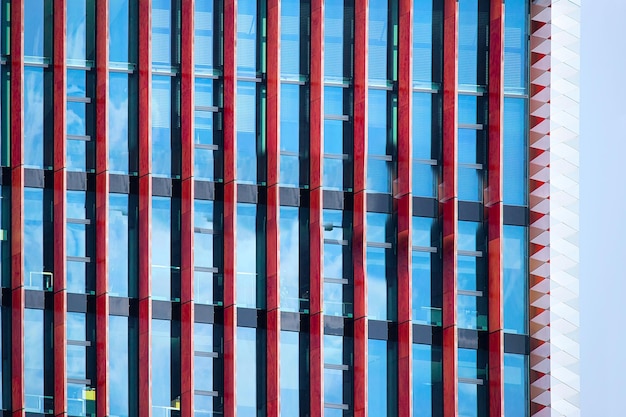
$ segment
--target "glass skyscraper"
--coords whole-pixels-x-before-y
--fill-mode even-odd
[[[579,0],[21,0],[0,0],[0,283],[0,405],[5,416],[278,417],[483,417],[578,416],[578,86]]]

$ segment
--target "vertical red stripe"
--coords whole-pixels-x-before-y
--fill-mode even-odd
[[[280,115],[280,29],[281,8],[279,0],[267,0],[267,81],[266,85],[267,99],[267,130],[266,134],[267,142],[267,174],[266,261],[267,284],[266,288],[267,328],[267,349],[266,353],[267,365],[266,385],[267,389],[267,417],[276,417],[280,415],[280,309],[279,228],[279,217]]]
[[[309,163],[309,212],[310,304],[310,351],[310,417],[322,417],[324,413],[323,349],[323,337],[324,333],[323,318],[323,263],[322,200],[323,196],[322,185],[323,125],[323,77],[324,5],[323,0],[312,0],[310,5],[311,9],[310,40],[310,94]]]
[[[151,175],[151,69],[151,14],[152,4],[151,0],[139,0],[139,16],[142,16],[142,24],[138,26],[138,69],[139,99],[138,119],[139,165],[139,193],[138,197],[139,211],[139,269],[138,273],[139,313],[138,322],[139,328],[139,417],[152,417],[151,360],[151,320],[152,316],[151,293],[151,210],[152,186]]]
[[[109,309],[108,288],[109,284],[108,269],[108,195],[109,191],[108,168],[108,103],[109,89],[108,85],[109,29],[109,0],[101,0],[96,3],[96,35],[95,39],[96,47],[96,97],[94,97],[96,109],[96,214],[96,337],[96,409],[98,415],[109,415],[109,372],[108,368],[109,358],[109,332],[108,323]]]
[[[456,313],[457,307],[456,297],[457,283],[456,262],[457,240],[456,231],[458,214],[457,201],[457,106],[458,84],[457,60],[458,54],[458,2],[454,0],[445,0],[444,6],[443,89],[443,181],[441,189],[440,201],[443,235],[442,255],[443,259],[443,391],[444,417],[452,417],[457,415],[458,406],[457,391],[457,355],[458,343]]]
[[[367,416],[368,386],[367,382],[368,346],[367,302],[368,297],[366,267],[366,201],[367,155],[367,81],[368,77],[367,64],[368,38],[368,2],[364,1],[355,2],[354,31],[354,112],[353,117],[354,141],[353,162],[354,160],[353,255],[354,298],[354,413],[355,417]]]
[[[20,1],[11,5],[11,117],[11,165],[12,169],[11,184],[11,285],[12,292],[11,301],[12,344],[11,353],[11,388],[12,408],[14,417],[25,415],[24,370],[24,300],[24,239],[24,169],[23,165],[24,143],[24,105],[23,101],[24,91],[23,41],[24,27],[24,3]]]
[[[181,110],[181,150],[182,156],[181,189],[181,417],[194,417],[194,336],[193,332],[194,326],[194,227],[194,102],[194,20],[195,0],[182,0],[181,5]]]
[[[353,252],[354,306],[354,411],[355,417],[367,416],[367,373],[368,332],[367,317],[367,301],[368,297],[366,267],[366,201],[367,155],[367,81],[368,77],[367,64],[368,38],[368,2],[364,1],[355,2],[354,31],[354,112],[353,116],[354,142],[353,159],[354,163]]]
[[[398,113],[398,145],[397,154],[398,162],[397,179],[394,188],[394,204],[397,210],[397,226],[398,230],[397,243],[398,305],[398,412],[400,417],[411,417],[413,408],[412,403],[413,398],[412,385],[412,274],[412,198],[411,194],[412,186],[412,146],[411,142],[412,126],[412,64],[413,0],[399,0],[399,18]]]
[[[224,127],[223,131],[224,149],[224,274],[224,417],[236,417],[236,328],[237,324],[236,295],[236,276],[235,272],[236,264],[236,206],[237,198],[236,175],[236,49],[237,27],[237,0],[224,2],[224,14],[223,18],[224,30],[224,81]]]
[[[489,166],[488,191],[486,195],[486,211],[488,226],[488,233],[489,321],[489,387],[490,417],[501,417],[504,410],[504,382],[503,374],[504,364],[502,278],[503,278],[502,250],[503,228],[502,177],[503,109],[504,102],[503,98],[504,82],[503,70],[504,20],[504,3],[499,1],[493,1],[490,8],[489,77],[488,83],[489,90],[488,161]]]
[[[54,232],[54,353],[54,405],[55,415],[63,415],[67,407],[66,356],[67,345],[66,340],[66,321],[65,317],[67,305],[66,282],[66,178],[65,164],[66,158],[66,61],[66,0],[59,0],[55,5],[53,13],[53,62],[54,66],[53,81],[53,113],[54,117],[53,128],[54,152],[54,188],[53,193],[54,207],[53,214],[54,222],[53,226]]]

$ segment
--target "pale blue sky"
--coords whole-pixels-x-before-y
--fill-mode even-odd
[[[626,329],[622,325],[626,320],[626,222],[626,186],[624,182],[626,162],[626,22],[626,0],[583,0],[582,11],[581,128],[581,275],[581,331],[582,417],[626,417],[624,381],[626,380]]]

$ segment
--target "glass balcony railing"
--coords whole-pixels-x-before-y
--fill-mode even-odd
[[[33,290],[46,291],[53,291],[53,272],[46,272],[30,271],[26,276],[24,285],[25,289]]]

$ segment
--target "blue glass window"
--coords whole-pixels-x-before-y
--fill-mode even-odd
[[[300,288],[300,263],[299,265],[300,253],[299,247],[300,241],[300,235],[299,208],[281,206],[280,211],[279,219],[280,259],[280,302],[282,310],[299,312],[304,310],[308,311],[308,294],[303,293]]]
[[[487,70],[486,65],[488,56],[488,49],[487,44],[489,35],[488,31],[489,15],[489,2],[484,0],[459,0],[459,25],[458,78],[458,82],[461,90],[475,90],[479,86],[485,86],[487,77]]]
[[[93,328],[93,323],[88,323],[88,318],[85,313],[67,312],[67,328],[66,332],[67,336],[67,400],[68,414],[74,416],[91,416],[95,415],[95,387],[91,386],[92,369],[95,368],[88,363],[88,359],[95,356],[88,351],[92,351],[92,342],[88,336],[94,333],[88,330],[89,327]]]
[[[412,316],[414,322],[429,325],[441,325],[442,319],[441,313],[442,299],[441,279],[439,266],[438,243],[435,218],[413,217],[412,222]]]
[[[152,378],[151,382],[152,396],[152,409],[154,415],[170,415],[171,410],[176,410],[176,398],[173,392],[172,385],[172,369],[173,361],[172,352],[174,337],[171,326],[173,322],[165,320],[152,319],[152,347],[151,345],[152,363],[159,365],[152,367]]]
[[[477,350],[459,348],[458,351],[458,413],[459,417],[487,417],[489,409],[489,403],[487,400],[488,385],[487,380],[487,371],[486,352]]]
[[[324,273],[324,311],[325,315],[352,317],[352,295],[350,268],[351,261],[350,244],[350,213],[339,210],[323,209],[324,247],[323,269]]]
[[[171,290],[172,260],[171,244],[172,238],[172,203],[170,198],[152,196],[152,266],[151,270],[152,274],[152,295],[154,299],[171,301],[172,292]]]
[[[45,37],[47,33],[45,25],[46,20],[52,22],[52,16],[44,13],[44,0],[24,0],[24,52],[25,60],[32,60],[32,57],[43,57],[48,52],[45,43]],[[25,122],[25,126],[29,125]]]
[[[526,93],[528,75],[527,71],[528,43],[528,13],[527,8],[528,2],[524,0],[507,0],[504,18],[505,22],[504,45],[504,87],[506,93],[518,94],[522,94]]]
[[[66,132],[67,144],[66,167],[72,171],[93,172],[95,167],[93,155],[94,142],[95,138],[92,135],[93,120],[91,98],[88,96],[93,93],[93,75],[87,71],[67,69],[67,99]]]
[[[221,351],[222,339],[220,327],[216,325],[203,323],[194,323],[194,416],[199,417],[210,416],[214,413],[220,415],[222,411],[221,386],[220,384],[222,379],[221,371],[222,365]]]
[[[51,398],[45,396],[44,371],[44,357],[45,353],[44,336],[44,310],[26,309],[24,311],[24,381],[29,381],[24,385],[25,403],[25,411],[38,413],[51,412]]]
[[[503,266],[504,270],[503,283],[504,327],[507,332],[522,334],[527,334],[528,276],[528,270],[527,263],[528,255],[527,228],[520,226],[505,225],[503,228],[504,239],[503,248]]]
[[[194,53],[195,67],[196,71],[208,70],[214,68],[214,37],[215,13],[214,0],[197,0],[194,4]]]
[[[136,229],[135,220],[131,221],[130,213],[134,213],[130,205],[129,196],[125,194],[112,194],[109,194],[109,241],[116,244],[108,244],[109,292],[110,295],[115,296],[127,297],[130,295],[129,284],[129,266],[130,240],[132,235],[134,234],[132,229]]]
[[[301,375],[303,372],[301,364],[305,363],[308,365],[307,357],[302,357],[304,351],[301,347],[301,333],[286,331],[280,331],[280,353],[281,357],[280,364],[280,416],[298,416],[307,411],[300,408],[306,404],[306,400],[301,402],[300,398],[302,394],[307,398],[309,394],[306,388],[306,383],[302,388],[300,381],[304,380]]]
[[[342,409],[347,412],[352,409],[352,344],[350,338],[334,335],[324,335],[324,403],[325,407],[324,416],[333,415],[343,415]]]
[[[392,416],[397,414],[395,410],[397,401],[396,382],[397,371],[393,368],[397,365],[394,357],[393,346],[394,342],[389,342],[385,340],[380,340],[368,339],[368,365],[367,369],[368,375],[368,402],[367,406],[369,415],[374,416]]]
[[[351,28],[352,12],[351,8],[345,6],[343,1],[333,1],[325,4],[324,11],[324,79],[337,81],[350,76],[352,72],[351,52],[350,52],[352,44],[351,33],[347,28]]]
[[[458,190],[459,200],[468,201],[481,202],[483,197],[483,165],[485,157],[484,153],[485,139],[484,131],[480,130],[462,128],[458,130]]]
[[[90,6],[94,3],[84,0],[67,0],[66,13],[66,58],[69,63],[84,65],[86,60],[91,58],[93,50],[93,45],[88,45],[88,30],[93,30],[93,25],[87,25],[87,16],[93,14],[93,10]]]
[[[195,132],[194,141],[195,147],[194,158],[194,178],[211,181],[216,181],[221,179],[221,169],[220,165],[219,114],[218,102],[214,99],[215,89],[219,89],[220,84],[209,78],[204,78],[196,77],[195,82],[195,108],[194,123]]]
[[[129,76],[125,73],[121,73],[109,72],[109,91],[108,108],[109,114],[108,127],[109,149],[109,169],[111,173],[129,174],[130,141],[129,134]]]
[[[412,346],[413,352],[412,377],[413,377],[413,417],[441,417],[443,414],[442,387],[442,355],[440,347],[427,345],[415,344]]]
[[[389,27],[388,20],[388,16],[391,6],[387,0],[369,0],[368,55],[368,74],[370,85],[373,83],[385,85],[387,80],[390,79],[392,74],[388,74],[388,33]]]
[[[50,202],[44,203],[44,189],[24,188],[24,205],[29,209],[25,210],[24,227],[24,283],[26,289],[45,290],[52,290],[52,273],[44,271],[44,221],[50,214],[49,207]]]
[[[173,135],[172,118],[172,79],[168,76],[155,76],[152,77],[152,104],[151,108],[152,116],[152,175],[157,176],[170,177],[172,174],[172,139]]]
[[[305,67],[301,69],[302,58],[300,53],[302,40],[300,35],[301,29],[301,7],[300,0],[283,0],[281,3],[281,52],[280,60],[281,68],[281,76],[296,77],[307,72]]]
[[[171,67],[173,62],[173,49],[172,41],[175,28],[173,26],[172,13],[173,13],[171,0],[152,0],[152,15],[151,19],[152,25],[152,62],[154,66]]]
[[[237,147],[237,182],[257,184],[257,149],[258,145],[257,136],[257,116],[258,112],[257,103],[257,87],[255,82],[239,82],[237,85]]]
[[[524,355],[505,353],[504,356],[504,412],[506,417],[527,417],[529,414],[528,406],[529,402],[528,387],[529,383],[528,376],[528,358]]]
[[[258,68],[258,50],[257,29],[259,25],[258,20],[257,0],[240,0],[237,4],[237,71],[238,75],[242,75],[255,76]]]
[[[109,384],[110,393],[109,402],[111,415],[116,415],[120,417],[126,417],[130,416],[129,394],[130,382],[129,377],[130,373],[129,350],[129,318],[127,317],[109,315]]]
[[[460,328],[487,330],[487,318],[488,312],[487,273],[485,267],[486,258],[484,258],[485,238],[482,224],[478,222],[458,221],[458,241],[457,245],[458,253],[457,261],[458,279],[457,312],[457,321]]]
[[[220,231],[221,227],[220,221],[221,217],[214,201],[200,200],[194,200],[194,302],[204,304],[220,304],[222,300],[222,276],[220,272],[221,260],[221,250],[222,244]]]
[[[370,213],[366,215],[367,245],[367,253],[368,305],[368,316],[373,319],[382,320],[393,320],[395,316],[394,288],[396,284],[395,279],[393,259],[393,242],[391,216],[385,213]]]
[[[130,33],[129,26],[130,19],[129,0],[109,0],[109,62],[122,62],[126,63],[131,61],[129,44],[131,39],[129,37]]]
[[[265,302],[264,295],[264,277],[261,269],[266,260],[259,260],[259,253],[262,253],[264,237],[256,233],[262,220],[257,217],[261,214],[257,212],[259,206],[252,204],[238,203],[237,208],[237,263],[236,267],[237,291],[237,305],[242,307],[257,308],[262,308]]]
[[[389,146],[388,107],[387,91],[370,89],[368,100],[368,158],[367,181],[367,190],[371,192],[387,193],[391,193],[391,185],[393,166],[393,157]]]
[[[438,110],[434,110],[439,103],[438,96],[431,93],[413,92],[412,138],[413,142],[412,153],[413,163],[412,186],[413,196],[434,198],[436,194],[438,182],[437,173],[439,138],[439,128],[433,126],[438,126]],[[435,121],[432,117],[436,117]]]
[[[413,18],[414,18],[413,39],[413,79],[414,85],[423,86],[429,88],[433,87],[433,83],[441,83],[441,66],[442,34],[443,30],[442,19],[442,11],[440,2],[429,0],[415,0]]]
[[[301,131],[305,127],[300,124],[304,124],[301,120],[301,104],[302,100],[300,92],[301,87],[296,84],[286,84],[282,83],[281,87],[280,108],[281,106],[280,119],[280,182],[281,186],[290,186],[297,187],[304,182],[301,178],[300,167],[300,151]]]
[[[258,364],[264,353],[259,351],[259,337],[258,330],[254,328],[237,327],[236,362],[236,366],[237,390],[236,394],[237,404],[237,416],[244,417],[258,417],[257,410],[260,409],[259,402],[264,398],[264,394],[259,394],[258,381],[258,376],[264,377],[264,373],[260,372],[258,368]]]
[[[527,204],[528,170],[527,166],[528,162],[527,126],[526,121],[527,120],[526,99],[505,97],[504,101],[503,152],[503,200],[506,205],[518,205],[522,206]]]
[[[66,227],[67,231],[66,241],[67,257],[67,291],[75,293],[85,293],[95,290],[92,280],[93,276],[91,261],[95,245],[93,241],[92,220],[94,209],[93,202],[84,191],[68,191],[66,195],[67,203],[67,211],[66,213],[67,223]],[[89,196],[93,196],[90,192]]]
[[[44,73],[43,68],[35,67],[24,67],[24,167],[44,169]]]

